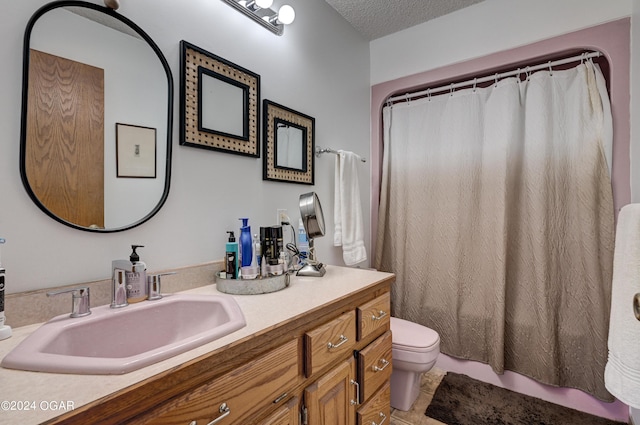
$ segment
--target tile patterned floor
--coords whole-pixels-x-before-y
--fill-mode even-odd
[[[410,410],[405,412],[398,410],[393,410],[391,416],[390,425],[446,425],[439,421],[426,417],[424,414],[439,384],[445,375],[446,371],[435,368],[422,375],[422,378],[420,394]]]

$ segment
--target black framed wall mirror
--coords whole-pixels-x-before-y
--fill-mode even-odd
[[[49,3],[36,11],[27,25],[24,37],[20,164],[21,179],[30,197],[39,208],[52,218],[70,227],[91,232],[117,232],[138,226],[153,217],[166,201],[170,185],[173,105],[173,80],[167,60],[153,40],[135,23],[111,9],[82,1],[63,0]],[[127,164],[134,169],[154,163],[158,164],[157,173],[140,178],[134,173],[123,177],[117,170],[117,124],[154,130],[156,143],[145,143],[132,138],[125,144],[120,141],[120,155],[126,154]],[[122,146],[129,146],[132,152],[122,152]]]
[[[313,154],[315,147],[315,119],[309,116],[284,106],[268,100],[263,101],[263,111],[264,140],[263,149],[263,179],[314,185],[314,165],[315,159]]]

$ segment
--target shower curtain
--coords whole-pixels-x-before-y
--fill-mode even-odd
[[[613,399],[604,386],[603,372],[606,361],[614,234],[614,217],[611,183],[603,146],[609,145],[611,117],[602,75],[598,67],[588,62],[568,70],[536,72],[525,81],[515,78],[504,79],[486,88],[468,89],[385,107],[383,111],[384,133],[383,169],[375,267],[396,274],[397,278],[392,290],[393,315],[431,327],[441,335],[441,351],[451,356],[488,363],[497,374],[509,369],[550,385],[577,388],[604,400]]]

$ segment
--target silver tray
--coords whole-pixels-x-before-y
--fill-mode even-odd
[[[220,276],[220,272],[215,275],[215,279],[217,286],[217,290],[224,293],[236,295],[252,295],[269,293],[279,291],[289,286],[290,282],[290,273],[285,273],[278,276],[274,276],[266,278],[246,279],[227,279]]]

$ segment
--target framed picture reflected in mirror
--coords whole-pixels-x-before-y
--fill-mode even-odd
[[[263,102],[263,180],[270,180],[313,185],[314,177],[315,119],[307,115],[266,99]]]

